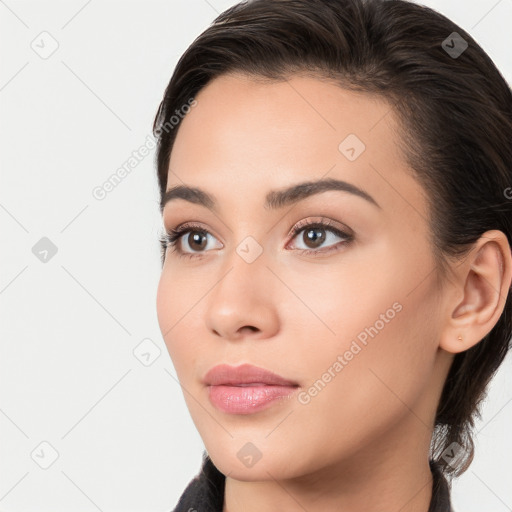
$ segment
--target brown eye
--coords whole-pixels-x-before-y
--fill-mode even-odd
[[[171,229],[161,237],[162,247],[165,250],[172,247],[179,256],[184,256],[193,258],[202,256],[207,252],[206,248],[210,239],[215,239],[215,237],[201,226],[192,224],[186,224],[176,229]]]
[[[307,247],[315,249],[323,243],[326,239],[325,228],[321,227],[316,227],[314,228],[310,228],[304,232],[303,239]]]
[[[203,231],[190,231],[186,239],[189,246],[192,250],[196,251],[201,250],[205,248],[207,244],[207,233]]]
[[[296,249],[305,254],[323,254],[337,249],[353,240],[353,235],[345,232],[333,226],[330,220],[326,219],[318,222],[313,222],[306,220],[298,224],[293,230],[293,239],[297,237],[300,233],[305,232],[300,239],[305,248],[295,247]],[[321,248],[324,243],[331,240],[335,243],[328,245],[325,249]],[[336,238],[340,238],[343,240],[336,244]]]

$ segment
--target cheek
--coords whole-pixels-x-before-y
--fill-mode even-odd
[[[161,275],[157,290],[156,302],[157,306],[157,314],[159,326],[168,351],[175,367],[179,366],[178,362],[184,357],[183,351],[187,349],[187,344],[178,342],[180,339],[180,332],[186,324],[187,320],[183,306],[187,301],[187,288],[176,282],[172,277],[170,272],[164,270]]]
[[[156,300],[157,316],[160,329],[165,341],[166,337],[165,334],[172,325],[172,305],[173,301],[171,284],[167,278],[164,270],[161,274],[157,289]]]
[[[293,453],[298,442],[312,447],[303,454],[304,464],[309,470],[317,464],[322,465],[355,455],[377,441],[397,423],[417,423],[421,421],[428,423],[428,419],[421,411],[422,395],[428,388],[431,374],[432,354],[420,347],[423,341],[421,334],[410,335],[414,322],[405,304],[403,309],[373,337],[369,335],[366,346],[355,337],[343,338],[332,350],[312,350],[310,346],[302,355],[308,362],[300,361],[308,375],[304,387],[293,408],[293,414],[273,431],[272,446],[263,445],[268,449],[282,451],[283,460],[295,460]],[[262,443],[268,443],[267,439],[256,437]]]
[[[205,283],[195,283],[193,278],[183,273],[177,272],[170,268],[172,262],[169,262],[169,266],[163,270],[158,284],[156,298],[157,316],[160,329],[163,339],[179,380],[187,387],[196,385],[195,381],[198,377],[198,361],[205,352],[204,348],[205,332],[199,333],[197,327],[205,319],[200,316],[205,314],[199,303],[205,294]]]
[[[199,281],[194,283],[194,273],[189,271],[180,271],[176,268],[171,256],[171,261],[166,261],[159,280],[156,297],[157,315],[160,328],[166,342],[170,339],[175,338],[175,331],[190,322],[190,317],[195,305],[200,301],[205,292],[205,283]]]
[[[417,272],[413,264],[406,269],[381,259],[381,265],[372,272],[355,272],[323,281],[322,293],[303,280],[302,292],[311,298],[310,307],[321,317],[334,333],[330,333],[318,322],[311,318],[309,325],[304,321],[303,330],[309,334],[298,337],[301,343],[297,351],[301,356],[295,363],[305,378],[304,387],[295,418],[300,423],[306,421],[313,431],[323,431],[332,441],[328,448],[356,449],[403,416],[414,414],[409,410],[418,405],[429,388],[435,362],[438,318],[435,284],[430,280],[426,280],[418,286]]]
[[[364,309],[350,308],[340,315],[335,328],[341,333],[332,350],[321,352],[309,350],[308,357],[312,385],[315,381],[319,384],[311,390],[317,396],[311,397],[309,417],[318,419],[318,428],[329,416],[331,424],[346,425],[360,425],[363,429],[381,428],[401,415],[410,414],[410,409],[420,400],[422,393],[426,392],[432,375],[436,352],[436,302],[432,290],[419,290],[408,296],[404,290],[393,290],[391,283],[382,289],[380,296],[377,288],[372,288],[372,297],[368,296]]]

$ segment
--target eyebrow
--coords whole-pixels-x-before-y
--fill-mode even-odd
[[[308,197],[328,191],[334,190],[346,192],[355,195],[364,199],[378,208],[381,208],[375,199],[365,191],[352,184],[345,181],[330,178],[316,181],[310,181],[297,184],[281,190],[275,190],[271,191],[266,195],[265,208],[276,210],[296,203]],[[214,212],[218,213],[218,209],[217,202],[214,196],[199,188],[185,185],[178,185],[166,191],[161,201],[160,205],[161,211],[169,201],[177,199],[182,199],[191,203],[202,205]]]

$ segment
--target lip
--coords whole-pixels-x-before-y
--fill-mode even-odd
[[[243,364],[236,367],[225,364],[221,364],[214,367],[209,370],[204,377],[203,382],[206,385],[222,385],[237,386],[251,384],[281,386],[298,386],[298,383],[284,378],[277,374],[266,369],[249,364]]]
[[[210,401],[215,407],[223,412],[231,414],[250,414],[260,411],[288,398],[297,391],[299,385],[295,382],[284,378],[277,374],[266,369],[247,364],[234,367],[223,364],[214,367],[208,371],[203,380],[204,384],[208,386],[208,396]]]

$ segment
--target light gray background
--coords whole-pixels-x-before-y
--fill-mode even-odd
[[[158,194],[152,150],[103,201],[94,198],[91,191],[102,184],[148,140],[154,114],[179,56],[216,15],[236,2],[224,0],[110,1],[91,0],[41,1],[0,0],[0,158],[1,168],[0,207],[1,258],[0,271],[0,512],[170,511],[200,466],[203,444],[191,420],[157,323],[155,299],[160,270]],[[503,512],[512,510],[512,444],[509,433],[512,422],[512,361],[510,356],[494,380],[479,423],[476,457],[469,471],[453,484],[453,502],[457,512]],[[511,84],[512,80],[511,42],[512,0],[435,1],[424,3],[440,11],[468,30],[490,55]],[[57,247],[57,253],[44,263],[33,254],[32,247],[45,236]],[[142,352],[149,352],[151,365],[145,366],[132,352],[145,339]],[[54,449],[59,457],[46,469],[40,467],[51,463]],[[45,58],[56,40],[57,51]]]

